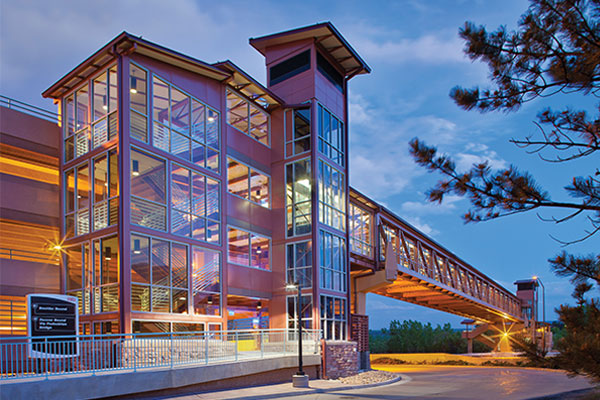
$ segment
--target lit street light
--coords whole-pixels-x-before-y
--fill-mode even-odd
[[[299,282],[295,282],[293,283],[288,283],[286,286],[286,290],[292,291],[297,289],[297,304],[296,311],[297,315],[298,333],[298,370],[297,374],[293,376],[293,387],[308,387],[308,376],[304,373],[303,369],[302,350],[302,328],[301,291],[301,287]]]

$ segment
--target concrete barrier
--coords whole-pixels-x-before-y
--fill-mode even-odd
[[[102,372],[95,375],[87,374],[68,376],[57,376],[46,379],[41,378],[23,379],[12,381],[3,381],[0,388],[0,399],[4,400],[25,399],[56,399],[67,400],[90,399],[178,389],[236,378],[253,376],[247,383],[268,383],[264,379],[260,379],[259,375],[288,369],[295,371],[298,359],[295,355],[209,365],[203,366],[186,366],[171,368],[159,368],[122,372]],[[313,371],[317,371],[321,363],[321,355],[308,355],[303,357],[303,364]],[[291,383],[292,372],[289,377]]]

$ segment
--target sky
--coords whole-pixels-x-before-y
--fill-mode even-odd
[[[512,164],[533,174],[541,186],[557,200],[568,200],[563,188],[575,176],[587,174],[598,165],[598,159],[560,164],[549,164],[509,143],[509,138],[522,138],[537,133],[533,122],[537,113],[545,107],[592,109],[592,100],[576,94],[556,96],[527,103],[516,112],[481,113],[459,109],[447,95],[453,86],[489,86],[487,66],[466,57],[457,31],[467,20],[494,30],[501,25],[513,30],[529,2],[520,0],[487,1],[483,0],[430,1],[408,0],[383,2],[345,1],[230,1],[158,0],[54,1],[4,0],[0,2],[0,94],[54,111],[52,102],[39,94],[123,30],[209,63],[229,59],[264,84],[266,75],[263,57],[248,44],[248,39],[330,20],[372,69],[372,74],[354,77],[349,83],[350,184],[387,207],[485,274],[513,292],[515,280],[539,276],[545,287],[546,316],[549,321],[557,318],[554,309],[560,304],[571,303],[572,287],[567,279],[554,277],[546,261],[564,248],[554,238],[569,241],[580,238],[590,228],[583,216],[561,225],[542,220],[564,216],[564,212],[553,210],[518,215],[482,223],[465,225],[460,217],[470,208],[467,200],[449,195],[441,205],[428,203],[424,193],[440,178],[416,165],[408,153],[408,141],[416,136],[455,158],[459,169],[466,170],[472,163],[487,160],[493,168],[502,168]],[[366,299],[371,329],[387,328],[391,320],[412,319],[435,324],[449,323],[460,328],[461,317],[370,294]],[[565,249],[576,254],[588,254],[600,248],[600,234]]]

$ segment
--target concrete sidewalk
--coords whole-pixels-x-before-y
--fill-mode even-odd
[[[289,398],[323,394],[330,392],[343,392],[377,387],[392,384],[401,384],[410,382],[411,378],[403,374],[398,374],[397,378],[385,382],[361,385],[351,385],[342,383],[337,380],[328,380],[318,379],[309,381],[309,388],[293,388],[291,381],[286,383],[263,385],[259,386],[206,392],[200,393],[166,395],[157,397],[130,397],[141,400],[159,399],[194,400],[216,400],[235,399],[252,400]]]
[[[309,399],[314,400],[371,399],[375,400],[390,399],[426,399],[479,400],[483,398],[492,400],[499,399],[507,400],[577,398],[564,396],[584,394],[593,388],[592,384],[582,377],[568,378],[564,371],[497,367],[417,366],[389,367],[384,369],[399,374],[399,379],[377,384],[361,386],[346,385],[338,381],[312,380],[308,389],[293,388],[291,383],[286,383],[207,392],[172,393],[164,396],[154,396],[153,399],[194,400],[268,400],[281,399],[292,400]],[[136,399],[149,399],[152,397],[136,397]]]

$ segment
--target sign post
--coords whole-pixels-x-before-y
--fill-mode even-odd
[[[78,324],[78,299],[74,296],[50,294],[28,294],[27,299],[27,316],[28,336],[31,338],[28,345],[28,357],[33,358],[60,358],[75,357],[79,355],[79,347],[77,342]]]

